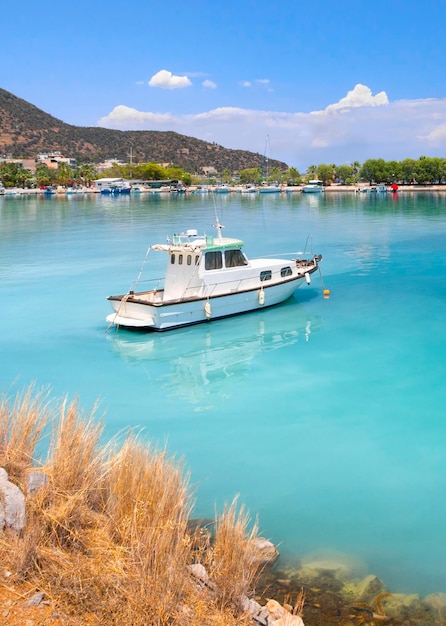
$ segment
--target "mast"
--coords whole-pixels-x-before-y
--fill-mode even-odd
[[[266,138],[265,149],[263,158],[262,162],[260,182],[263,182],[264,178],[264,166],[266,166],[266,182],[268,182],[269,174],[269,166],[268,153],[269,135],[267,135]]]

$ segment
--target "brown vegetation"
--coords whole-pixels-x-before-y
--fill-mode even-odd
[[[46,393],[28,389],[11,403],[5,396],[0,404],[0,463],[14,483],[26,493],[28,475],[38,469],[47,479],[35,493],[27,493],[26,525],[20,536],[7,529],[0,535],[0,599],[10,595],[1,623],[20,624],[21,613],[12,607],[14,597],[25,598],[33,591],[43,592],[51,604],[32,609],[48,624],[123,624],[160,626],[169,624],[219,626],[249,624],[251,619],[241,610],[242,597],[251,593],[260,566],[249,547],[250,542],[257,534],[257,525],[249,530],[249,517],[233,502],[215,522],[215,538],[189,527],[192,503],[188,478],[181,464],[168,457],[165,451],[154,450],[131,432],[122,444],[101,445],[102,425],[93,412],[83,415],[76,402],[52,403]],[[211,584],[201,584],[191,575],[190,566],[199,560],[206,566]],[[45,441],[47,452],[41,462],[37,460]]]

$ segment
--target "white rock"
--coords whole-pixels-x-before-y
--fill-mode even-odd
[[[206,584],[209,580],[209,576],[205,568],[202,564],[198,563],[190,565],[189,564],[188,568],[192,575],[197,579],[202,582]]]
[[[21,490],[14,484],[8,480],[8,475],[4,469],[0,467],[0,503],[3,509],[4,527],[10,528],[18,534],[24,528],[26,520],[26,514],[25,497]],[[0,529],[2,515],[0,512]]]
[[[268,622],[268,612],[266,608],[262,606],[256,601],[245,596],[242,599],[241,606],[242,610],[250,614],[255,621],[262,626],[267,626]]]
[[[269,600],[266,605],[268,613],[268,626],[304,626],[304,623],[301,617],[296,615],[293,615],[282,606],[275,600]]]

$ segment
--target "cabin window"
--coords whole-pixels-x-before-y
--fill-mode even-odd
[[[247,265],[247,261],[243,254],[241,250],[237,249],[233,250],[225,250],[225,266],[228,268],[243,266]]]
[[[175,254],[171,254],[171,264],[174,264],[175,262]]]
[[[191,265],[192,257],[192,255],[187,255],[187,265]]]
[[[212,252],[207,252],[205,255],[205,270],[214,270],[222,268],[222,255],[221,251],[214,251]]]
[[[292,270],[290,266],[286,266],[281,269],[281,277],[291,276],[292,274]]]
[[[179,265],[182,265],[183,261],[183,255],[181,254],[180,253],[178,259]]]
[[[270,270],[265,270],[267,271],[262,271],[260,274],[260,280],[261,282],[271,280],[272,276],[272,271]]]
[[[201,256],[197,255],[195,257],[195,265],[198,265],[199,263],[200,257]]]

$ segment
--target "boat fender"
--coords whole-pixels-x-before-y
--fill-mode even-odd
[[[262,288],[259,292],[258,297],[259,305],[263,306],[265,302],[265,294],[263,289]]]
[[[205,314],[207,319],[210,320],[212,315],[211,305],[208,299],[204,307]]]
[[[311,281],[310,276],[308,272],[306,272],[305,275],[305,279],[308,285],[310,285]]]

